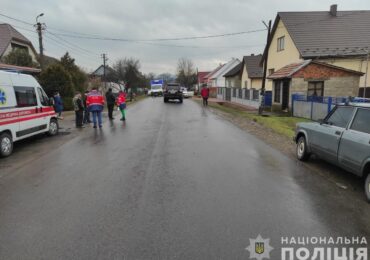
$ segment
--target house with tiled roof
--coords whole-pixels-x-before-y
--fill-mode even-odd
[[[278,79],[271,77],[275,72],[283,68],[292,64],[298,64],[308,60],[318,61],[322,63],[326,63],[345,70],[362,72],[357,85],[348,85],[347,88],[351,88],[346,92],[353,93],[365,85],[365,76],[367,79],[367,87],[369,87],[370,81],[369,73],[366,74],[367,53],[370,48],[370,33],[369,29],[370,19],[370,11],[337,11],[337,5],[332,5],[329,11],[299,12],[279,12],[275,19],[272,29],[269,42],[264,51],[263,58],[268,54],[268,63],[263,65],[267,67],[268,80],[266,82],[266,89],[273,89],[273,107],[284,107],[283,103],[288,105],[284,109],[289,109],[290,105],[289,98],[293,94],[291,90],[291,80],[282,78]],[[322,93],[323,97],[329,94],[326,87],[328,78],[316,78],[306,78],[306,92],[310,94],[309,88],[316,82],[321,82],[315,85],[316,90],[315,93]],[[279,94],[279,98],[274,96]],[[358,95],[362,93],[355,93]]]
[[[248,56],[244,56],[243,59],[241,66],[242,66],[241,72],[241,76],[242,88],[257,89],[257,90],[261,89],[262,85],[263,73],[263,68],[261,64],[262,55],[255,55],[253,54]],[[270,89],[266,88],[268,89],[266,90],[272,90]]]
[[[242,62],[238,62],[233,68],[223,75],[223,76],[225,79],[225,87],[234,88],[241,88],[241,74]]]
[[[225,79],[223,76],[232,69],[238,64],[240,63],[240,60],[235,58],[232,58],[232,59],[221,67],[219,67],[217,71],[216,71],[209,77],[208,82],[209,82],[208,86],[211,87],[218,88],[222,87],[226,87],[225,84]]]
[[[297,94],[307,96],[321,97],[325,96],[340,97],[356,96],[358,93],[360,77],[364,75],[364,73],[357,71],[313,60],[305,60],[303,61],[289,64],[281,68],[268,76],[268,79],[272,80],[274,84],[274,89],[273,104],[275,110],[289,110],[292,99],[291,94]]]
[[[3,23],[5,24],[0,24],[0,59],[8,54],[13,50],[17,48],[26,50],[32,58],[33,62],[38,63],[37,59],[38,55],[34,47],[30,41],[23,35],[10,25]]]

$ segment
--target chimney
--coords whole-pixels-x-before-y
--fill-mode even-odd
[[[255,56],[254,52],[253,54],[252,52],[251,56]]]
[[[336,15],[337,17],[337,4],[334,4],[330,6],[330,14],[335,17]]]

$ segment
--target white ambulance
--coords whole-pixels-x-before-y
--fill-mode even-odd
[[[8,156],[12,153],[13,147],[13,142],[41,133],[46,133],[52,136],[57,135],[59,127],[56,114],[50,100],[34,77],[30,75],[14,72],[0,71],[0,157]]]

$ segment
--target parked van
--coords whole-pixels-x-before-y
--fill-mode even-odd
[[[46,133],[52,136],[57,135],[59,127],[56,114],[50,100],[42,88],[33,76],[14,72],[0,71],[0,157],[9,156],[13,150],[13,142],[42,133]]]

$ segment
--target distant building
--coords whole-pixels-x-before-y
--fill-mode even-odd
[[[225,79],[225,87],[234,88],[241,88],[241,76],[242,62],[240,62],[225,74],[223,75]]]
[[[213,74],[209,76],[208,81],[208,86],[214,88],[226,87],[225,82],[225,80],[223,76],[241,62],[240,61],[239,59],[232,58],[234,59],[232,59],[221,67],[218,68]]]
[[[260,63],[261,63],[262,55],[257,55],[251,54],[253,55],[245,56],[243,58],[241,72],[242,89],[243,88],[254,89],[258,90],[261,89],[262,85],[263,75],[263,68]],[[271,88],[266,88],[267,91],[271,90]]]

